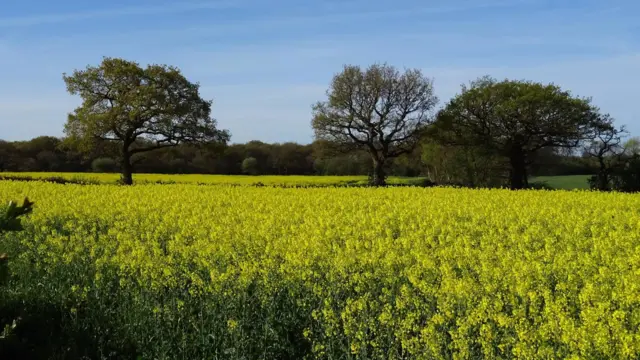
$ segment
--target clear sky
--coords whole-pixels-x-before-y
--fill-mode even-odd
[[[121,57],[142,63],[163,63],[179,66],[189,79],[201,83],[203,97],[214,100],[213,114],[221,127],[231,130],[233,143],[256,139],[269,142],[295,141],[304,143],[312,140],[310,124],[312,103],[323,98],[332,76],[347,63],[365,65],[383,61],[398,67],[422,68],[426,76],[432,77],[441,105],[457,92],[461,84],[483,75],[557,83],[577,95],[593,97],[594,103],[623,123],[636,135],[640,135],[640,3],[636,0],[392,0],[298,0],[201,0],[197,1],[127,0],[0,0],[0,139],[20,140],[42,135],[61,136],[66,116],[80,101],[65,92],[62,74],[100,62],[103,56]]]

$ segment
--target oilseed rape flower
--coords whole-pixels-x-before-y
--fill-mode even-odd
[[[288,188],[182,184],[121,186],[109,185],[73,185],[0,181],[0,201],[28,196],[35,204],[33,214],[24,220],[24,232],[3,234],[0,251],[12,255],[12,298],[35,297],[74,309],[73,322],[93,331],[109,331],[109,336],[95,338],[130,339],[146,358],[170,359],[263,358],[388,359],[551,358],[593,359],[598,358],[637,359],[640,354],[640,197],[628,194],[591,192],[479,190],[444,188]]]

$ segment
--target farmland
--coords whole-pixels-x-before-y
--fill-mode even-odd
[[[180,184],[141,184],[132,187],[0,181],[0,202],[27,196],[35,203],[34,213],[24,220],[25,232],[3,234],[0,251],[11,255],[11,278],[0,304],[4,309],[15,303],[53,304],[63,328],[84,334],[101,351],[159,359],[322,358],[331,359],[412,358],[423,359],[510,358],[609,358],[634,359],[640,357],[640,198],[630,194],[592,192],[479,190],[443,188],[290,188]]]
[[[307,186],[362,185],[367,183],[367,176],[305,176],[301,175],[283,176],[266,175],[262,176],[236,175],[213,175],[191,174],[135,174],[133,177],[135,184],[164,183],[203,184],[214,185],[253,185],[257,184],[287,186]],[[82,182],[90,182],[104,184],[115,184],[120,180],[120,175],[115,173],[67,173],[45,172],[1,172],[0,177],[25,177],[37,179],[57,178]],[[415,178],[389,177],[388,184],[410,184],[417,183],[424,179],[419,177]]]
[[[3,58],[0,149],[0,359],[89,360],[304,360],[640,359],[640,128],[631,121],[640,41],[630,36],[640,7],[594,1],[559,4],[537,1],[434,4],[416,2],[319,1],[303,3],[208,1],[82,4],[63,0],[52,6],[27,6],[24,1],[1,7],[0,26],[6,34],[0,41]],[[576,35],[590,39],[588,50]]]
[[[568,175],[566,176],[544,176],[536,177],[530,180],[532,182],[543,183],[548,186],[555,189],[563,189],[567,190],[578,189],[589,189],[589,184],[588,180],[592,175]]]
[[[188,184],[225,185],[266,185],[290,187],[323,186],[365,185],[367,181],[367,176],[315,176],[293,175],[286,176],[270,175],[253,176],[247,175],[220,175],[198,174],[134,174],[133,179],[136,184],[167,183]],[[0,172],[0,180],[3,176],[7,178],[62,179],[74,182],[85,182],[99,184],[117,184],[121,176],[116,173],[80,173],[58,172]],[[543,184],[553,189],[570,190],[580,189],[585,190],[589,188],[588,179],[591,175],[571,175],[569,176],[548,176],[534,177],[530,179],[531,183]],[[386,181],[392,185],[418,185],[425,181],[425,177],[405,177],[391,176]]]

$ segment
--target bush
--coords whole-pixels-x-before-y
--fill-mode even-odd
[[[640,156],[634,156],[625,160],[625,164],[620,169],[616,169],[611,176],[611,186],[613,190],[624,192],[640,192]]]
[[[640,192],[640,155],[632,155],[621,158],[610,171],[608,178],[609,189],[614,191],[631,193]],[[598,189],[600,186],[600,182],[599,175],[594,175],[588,179],[589,184],[591,189]]]
[[[243,160],[242,165],[242,169],[243,173],[250,175],[257,175],[258,173],[258,163],[256,158],[252,157],[248,157]]]

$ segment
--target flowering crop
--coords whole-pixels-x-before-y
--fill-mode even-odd
[[[145,358],[172,359],[261,358],[393,359],[544,358],[596,359],[601,358],[637,359],[640,355],[640,197],[629,194],[552,191],[471,190],[446,188],[350,188],[295,189],[188,185],[138,185],[130,187],[107,185],[62,185],[38,183],[0,182],[0,202],[27,196],[35,202],[33,215],[23,221],[25,232],[8,234],[0,250],[11,254],[14,297],[36,296],[43,301],[60,301],[76,323],[101,332],[105,321],[112,325],[108,339],[130,339]]]
[[[252,176],[248,175],[216,175],[194,174],[133,174],[134,182],[138,184],[143,184],[160,182],[165,183],[209,184],[230,185],[252,185],[260,183],[266,185],[293,186],[319,185],[367,184],[367,176],[317,176],[289,175],[285,176],[273,175]],[[116,184],[119,180],[121,175],[114,173],[67,173],[45,172],[1,172],[0,176],[13,177],[28,177],[36,179],[49,178],[60,178],[70,180],[85,180],[107,184]],[[413,178],[389,177],[388,182],[392,184],[412,184],[424,178]]]

